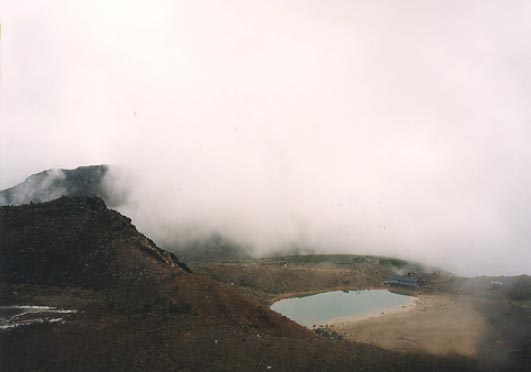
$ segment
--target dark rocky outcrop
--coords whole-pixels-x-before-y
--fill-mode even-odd
[[[185,271],[190,270],[173,255],[160,249],[149,239],[138,232],[127,217],[107,208],[103,200],[97,197],[62,197],[54,201],[17,207],[0,207],[0,278],[5,281],[21,283],[57,285],[70,285],[94,288],[100,288],[116,285],[125,280],[129,285],[140,280],[145,281],[149,279],[149,271],[158,265],[173,266]]]

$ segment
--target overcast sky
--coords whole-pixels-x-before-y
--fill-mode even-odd
[[[120,164],[129,172],[118,180],[132,190],[131,204],[122,211],[131,215],[140,230],[159,239],[195,229],[221,232],[266,252],[289,242],[308,244],[327,252],[390,254],[436,264],[463,275],[531,273],[531,1],[418,0],[240,1],[139,1],[125,0],[59,1],[1,0],[0,17],[2,27],[0,101],[0,189],[7,188],[44,169],[102,163]]]

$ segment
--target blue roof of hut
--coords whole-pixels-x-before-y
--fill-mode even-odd
[[[418,287],[420,282],[418,278],[415,276],[411,276],[393,275],[388,280],[389,284],[396,285],[414,287]]]

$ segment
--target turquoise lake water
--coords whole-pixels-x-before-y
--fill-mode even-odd
[[[368,290],[364,291],[340,291],[328,292],[309,296],[284,299],[272,304],[271,309],[306,327],[310,328],[314,325],[326,324],[338,318],[345,318],[349,317],[362,318],[388,311],[399,309],[403,306],[407,307],[413,304],[416,298],[414,297],[392,293],[386,290]]]

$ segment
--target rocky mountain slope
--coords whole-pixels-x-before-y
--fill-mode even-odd
[[[50,201],[63,196],[97,196],[103,199],[107,205],[118,208],[126,202],[126,195],[123,189],[118,190],[115,184],[110,181],[112,169],[107,165],[91,165],[89,166],[82,166],[75,169],[51,169],[29,176],[24,182],[5,190],[0,191],[0,206],[7,205],[20,205]],[[193,240],[181,241],[177,235],[174,239],[164,243],[166,249],[182,257],[188,262],[207,262],[230,261],[246,259],[251,257],[248,247],[244,247],[237,243],[219,234],[214,233],[209,236],[199,237]]]

